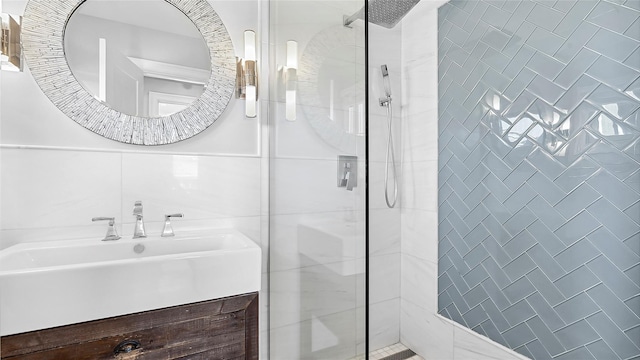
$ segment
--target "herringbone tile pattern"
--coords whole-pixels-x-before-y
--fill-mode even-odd
[[[439,10],[439,313],[533,359],[628,359],[640,357],[640,110],[640,0],[584,0],[493,1],[453,0]]]

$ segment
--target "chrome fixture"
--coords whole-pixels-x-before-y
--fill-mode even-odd
[[[338,187],[343,187],[347,189],[345,190],[352,191],[357,185],[357,156],[352,156],[340,155],[338,158]]]
[[[133,215],[136,217],[136,221],[135,225],[133,238],[143,238],[147,237],[144,225],[143,218],[143,207],[141,201],[136,201],[134,205]]]
[[[21,33],[21,27],[22,17],[4,13],[0,14],[1,29],[0,38],[0,70],[17,71],[22,71]]]
[[[369,0],[368,5],[368,21],[375,24],[388,28],[392,28],[421,0],[404,0],[400,1],[396,0]],[[344,16],[343,21],[344,27],[349,27],[355,20],[364,19],[364,7],[350,16]]]
[[[236,87],[236,98],[245,99],[245,117],[253,118],[257,116],[257,103],[258,85],[257,66],[256,43],[256,35],[254,31],[247,29],[244,33],[244,58],[237,58]]]
[[[164,237],[171,237],[175,235],[173,231],[173,229],[170,222],[170,218],[176,217],[181,218],[184,216],[182,213],[178,213],[174,214],[171,214],[165,215],[165,221],[161,236]]]
[[[386,65],[381,65],[382,80],[386,96],[379,99],[380,106],[387,107],[388,139],[385,160],[385,201],[388,207],[391,208],[395,207],[398,195],[398,183],[394,148],[393,144],[392,125],[393,120],[392,105],[391,87],[388,70]],[[389,190],[389,175],[390,171],[393,172],[393,192],[392,199],[390,199]]]
[[[382,80],[385,92],[385,97],[383,97],[379,98],[380,107],[381,106],[386,106],[391,103],[391,87],[389,77],[388,69],[386,65],[381,65]]]
[[[116,229],[115,228],[115,218],[113,217],[95,217],[91,219],[93,222],[98,221],[109,221],[108,226],[107,232],[104,239],[101,240],[103,241],[110,241],[117,240],[121,238],[117,233]]]

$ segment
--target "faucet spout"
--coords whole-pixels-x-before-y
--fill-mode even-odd
[[[135,225],[133,238],[143,238],[147,237],[143,220],[143,207],[141,201],[136,201],[134,205],[133,215],[136,217],[136,221]]]
[[[354,186],[354,182],[352,179],[351,163],[345,163],[345,170],[343,179],[345,184],[346,190],[351,191],[352,191]]]
[[[350,164],[348,163],[344,163],[344,167],[342,175],[339,186],[342,187],[346,187],[349,181],[350,173]]]

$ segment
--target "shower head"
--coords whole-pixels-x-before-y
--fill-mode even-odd
[[[417,3],[421,0],[368,0],[368,21],[375,24],[388,28],[393,28]],[[344,18],[344,25],[348,26],[357,19],[363,19],[364,12],[364,8],[352,15],[352,16]]]
[[[387,65],[381,65],[381,70],[384,89],[387,100],[391,100],[391,87]]]
[[[369,7],[368,12],[369,18],[369,22],[388,28],[393,28],[417,3],[421,0],[369,0]]]

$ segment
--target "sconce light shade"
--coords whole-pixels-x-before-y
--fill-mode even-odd
[[[297,50],[298,46],[297,42],[292,40],[288,40],[286,46],[288,47],[286,48],[287,54],[287,60],[286,64],[287,68],[292,69],[296,69],[297,71],[298,65]]]
[[[244,58],[238,59],[237,64],[237,81],[236,98],[245,98],[245,116],[251,118],[257,117],[257,97],[258,89],[257,66],[256,43],[256,35],[254,31],[247,29],[244,33]]]
[[[285,89],[285,119],[291,121],[296,121],[296,89],[297,77],[298,59],[297,42],[291,40],[286,43],[286,65],[285,82],[286,80]]]
[[[251,118],[255,118],[257,115],[257,91],[256,86],[248,85],[246,87],[245,111],[245,116]]]
[[[256,35],[254,31],[251,30],[247,30],[244,32],[245,60],[256,61]]]

